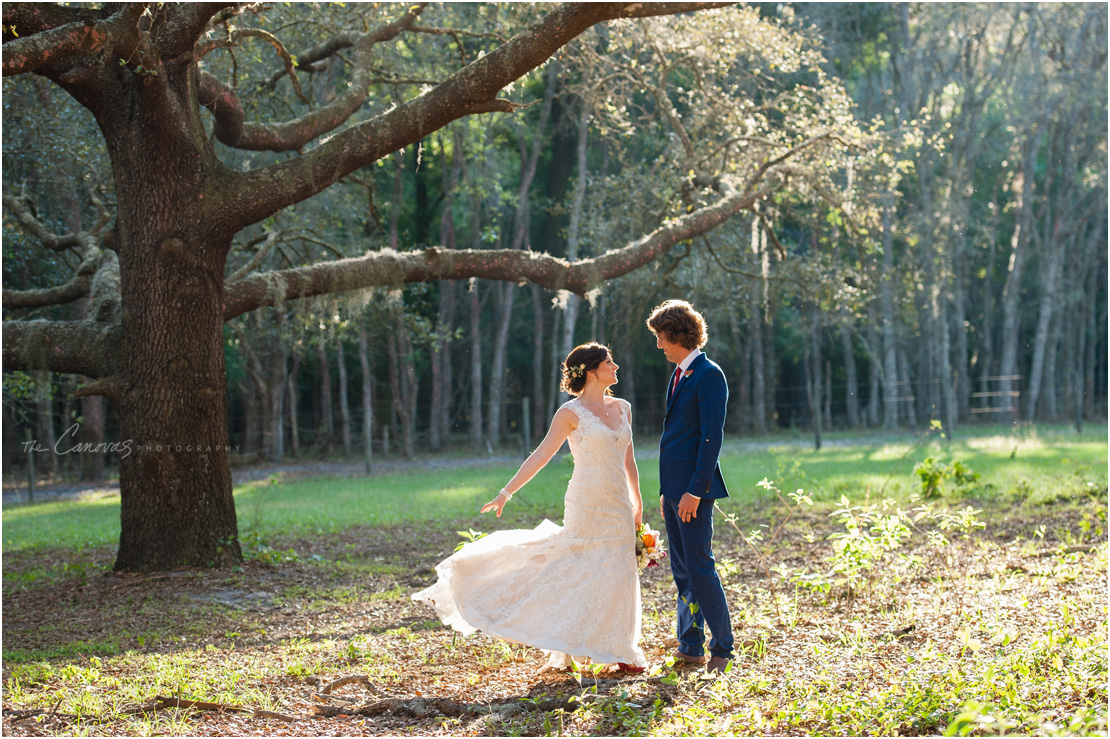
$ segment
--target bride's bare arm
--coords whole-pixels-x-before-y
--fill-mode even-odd
[[[634,512],[635,523],[637,527],[642,523],[643,511],[643,505],[639,482],[638,468],[635,460],[633,443],[631,440],[626,450],[624,463],[629,492]],[[632,422],[631,417],[631,405],[626,403],[627,419],[630,426]]]
[[[638,468],[634,456],[633,442],[630,442],[626,450],[624,465],[628,483],[629,491],[634,513],[634,520],[637,527],[642,523],[643,511],[643,504],[639,486]]]
[[[540,444],[521,466],[519,470],[503,489],[505,494],[500,493],[492,500],[481,508],[482,513],[496,509],[496,514],[499,518],[503,508],[509,497],[516,493],[544,467],[561,447],[571,432],[577,427],[578,418],[570,408],[561,408],[554,416],[548,432]]]

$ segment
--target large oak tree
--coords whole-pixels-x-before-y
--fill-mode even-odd
[[[655,260],[675,245],[710,230],[744,208],[752,209],[791,179],[790,157],[832,136],[828,131],[769,144],[749,169],[712,171],[691,161],[690,183],[699,193],[682,215],[625,244],[574,262],[524,250],[389,250],[262,274],[241,270],[226,278],[227,256],[237,233],[325,190],[345,177],[464,116],[518,110],[501,92],[584,31],[600,22],[692,12],[718,3],[600,3],[555,5],[476,58],[463,57],[452,73],[387,107],[368,105],[383,79],[374,65],[376,47],[421,34],[459,38],[465,31],[421,25],[429,11],[424,4],[385,6],[386,19],[322,38],[293,56],[272,32],[249,26],[250,15],[264,10],[254,5],[109,3],[95,9],[36,3],[5,3],[3,11],[3,75],[41,74],[91,111],[107,148],[115,190],[114,221],[63,235],[50,230],[24,197],[5,182],[6,215],[51,249],[80,251],[81,265],[65,285],[37,290],[4,290],[5,310],[55,304],[88,297],[93,307],[82,321],[4,321],[4,369],[47,369],[97,378],[82,393],[104,395],[118,404],[121,437],[128,445],[120,460],[121,534],[116,569],[139,570],[226,564],[241,559],[229,470],[223,324],[237,315],[281,301],[406,282],[471,278],[523,281],[582,295],[604,282]],[[270,82],[289,76],[294,94],[305,101],[298,79],[339,58],[345,65],[345,90],[285,121],[254,122],[241,90],[206,67],[205,56],[250,39],[273,45],[284,63]],[[220,157],[221,149],[288,153],[261,166],[231,169]],[[676,133],[690,152],[689,137],[672,109]],[[729,140],[730,148],[746,144],[742,134]]]

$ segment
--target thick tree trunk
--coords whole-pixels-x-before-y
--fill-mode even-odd
[[[359,349],[359,358],[362,377],[362,406],[363,413],[362,436],[362,442],[366,473],[368,475],[372,474],[373,464],[373,379],[370,362],[368,336],[364,322],[360,319],[358,323]]]
[[[210,566],[234,563],[241,560],[229,465],[222,304],[224,266],[230,236],[200,232],[192,215],[179,225],[170,217],[179,202],[200,202],[203,191],[187,188],[191,178],[186,173],[196,159],[144,136],[127,147],[108,146],[114,157],[150,157],[156,161],[151,167],[115,166],[116,171],[136,172],[162,170],[174,175],[117,179],[123,341],[128,350],[123,361],[123,391],[119,408],[120,438],[133,441],[133,452],[120,458],[121,535],[115,570],[164,570],[187,566]]]
[[[344,341],[338,340],[336,351],[336,359],[338,371],[338,393],[339,399],[341,436],[343,444],[344,456],[350,458],[352,451],[352,440],[351,417],[348,394],[348,375],[345,356]]]

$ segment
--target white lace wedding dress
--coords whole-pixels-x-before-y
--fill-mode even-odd
[[[647,665],[639,643],[641,632],[641,594],[635,555],[634,517],[624,466],[625,452],[632,438],[629,403],[619,399],[620,424],[613,430],[575,399],[567,403],[578,418],[577,428],[568,436],[575,467],[565,497],[564,526],[545,520],[533,530],[500,530],[469,544],[436,567],[438,582],[411,597],[432,606],[442,622],[467,635],[477,631],[551,652],[546,667],[566,667],[570,660]]]

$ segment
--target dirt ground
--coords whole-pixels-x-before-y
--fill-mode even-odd
[[[997,625],[1018,638],[1043,632],[1045,618],[1059,618],[1059,602],[1087,603],[1071,610],[1075,633],[1096,634],[1106,626],[1105,547],[1080,546],[1073,556],[1038,540],[1036,531],[1076,531],[1086,510],[1080,506],[1043,506],[1032,512],[1017,506],[992,512],[992,523],[984,533],[951,544],[942,563],[921,538],[912,549],[926,563],[854,599],[799,590],[776,573],[783,619],[777,622],[758,560],[735,531],[719,522],[716,553],[725,575],[739,650],[733,671],[719,685],[732,685],[731,702],[708,718],[695,717],[705,689],[693,670],[673,672],[666,660],[673,648],[674,588],[665,567],[643,573],[643,646],[653,668],[646,675],[539,674],[543,653],[483,637],[459,638],[408,596],[432,582],[434,565],[458,543],[454,526],[353,527],[335,535],[270,542],[275,551],[294,550],[293,562],[254,560],[232,570],[133,575],[111,573],[112,548],[87,549],[78,568],[70,551],[5,556],[3,604],[4,735],[132,734],[148,732],[199,735],[492,735],[688,733],[694,725],[712,733],[836,734],[844,730],[817,715],[768,726],[745,701],[765,702],[767,691],[806,678],[858,698],[889,689],[927,665],[928,655],[964,655],[969,641],[994,639]],[[802,511],[767,553],[773,568],[820,569],[834,525],[825,514]],[[177,659],[208,680],[209,693],[189,693],[152,677],[164,662]],[[111,710],[80,714],[69,707],[80,690],[118,695]],[[60,677],[64,666],[97,664],[97,680],[85,686]],[[899,728],[902,734],[940,733],[947,719],[927,716]],[[38,662],[53,666],[37,684],[19,672]],[[1061,712],[1100,697],[1079,694],[1059,698]],[[750,521],[772,520],[782,510],[752,510]],[[535,525],[507,518],[502,527]],[[1081,565],[1063,573],[1069,555]],[[17,675],[21,701],[11,701]],[[328,691],[329,683],[357,678]],[[1092,601],[1092,582],[1102,595]]]

